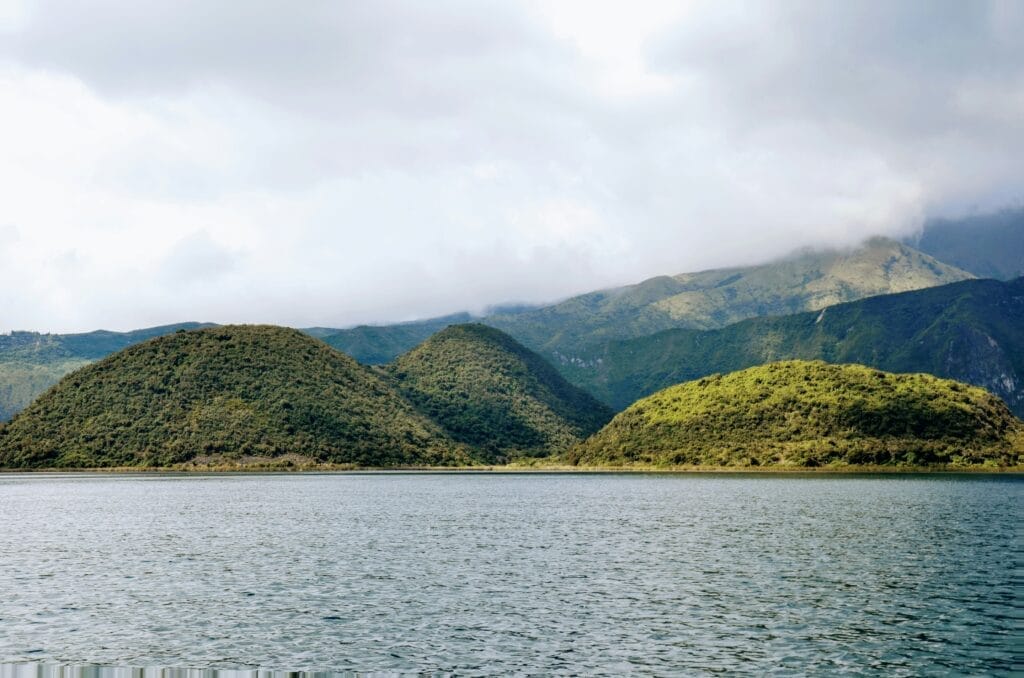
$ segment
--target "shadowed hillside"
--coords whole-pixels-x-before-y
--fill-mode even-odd
[[[540,456],[561,452],[597,430],[612,417],[609,408],[569,383],[539,356],[500,331],[478,324],[449,326],[397,360],[387,368],[404,395],[424,413],[439,423],[454,439],[479,449],[491,461],[501,461],[521,455]]]
[[[908,241],[911,245],[932,256],[981,277],[1008,280],[1024,275],[1024,208],[1003,210],[999,212],[956,219],[934,219],[926,222],[920,235]]]

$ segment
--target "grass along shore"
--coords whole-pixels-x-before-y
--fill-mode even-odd
[[[835,463],[814,467],[790,465],[757,466],[729,465],[669,465],[647,464],[614,465],[610,464],[579,466],[568,464],[557,458],[527,458],[500,465],[408,466],[372,467],[324,462],[299,455],[286,455],[281,457],[243,457],[236,459],[201,457],[186,463],[164,466],[119,466],[83,468],[48,468],[42,469],[0,468],[2,474],[70,474],[102,475],[119,474],[140,475],[169,473],[178,474],[340,473],[347,474],[429,473],[448,474],[504,474],[555,473],[578,474],[637,473],[696,473],[811,475],[848,474],[995,473],[1004,474],[1024,474],[1024,464],[1005,466],[994,464],[939,464],[927,465],[893,464],[884,465]]]

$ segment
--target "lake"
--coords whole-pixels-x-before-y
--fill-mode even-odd
[[[1024,601],[1022,594],[1024,478],[1004,475],[881,476],[690,474],[428,474],[244,475],[202,476],[0,475],[0,662],[179,668],[486,673],[848,673],[903,675],[959,673],[1005,675],[1024,670]]]

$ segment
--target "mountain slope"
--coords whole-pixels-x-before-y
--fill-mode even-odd
[[[482,451],[490,461],[502,461],[521,455],[538,456],[561,452],[602,427],[613,416],[609,408],[567,382],[542,358],[500,331],[478,324],[449,326],[397,360],[386,368],[406,398],[442,426],[452,438]]]
[[[855,464],[961,464],[994,463],[1015,465],[1024,449],[1024,424],[1013,416],[1002,401],[982,389],[921,374],[896,375],[857,365],[830,365],[823,362],[786,361],[671,386],[630,406],[598,433],[569,452],[568,460],[576,464],[622,464],[779,465],[816,466],[836,462]]]
[[[348,357],[295,330],[268,326],[230,326],[172,334],[133,346],[71,374],[0,429],[0,466],[22,468],[166,465],[188,461],[199,455],[221,455],[232,459],[244,455],[274,456],[297,454],[323,461],[371,466],[461,463],[469,459],[436,425],[420,414],[377,374]]]
[[[996,213],[972,216],[958,219],[936,219],[926,222],[921,234],[907,242],[928,254],[981,277],[1009,280],[1024,275],[1024,208],[1002,210]]]
[[[939,262],[903,244],[878,238],[853,251],[810,252],[760,266],[656,277],[635,285],[584,294],[550,306],[514,313],[496,313],[478,321],[502,330],[552,361],[559,370],[578,361],[586,348],[609,340],[639,337],[670,328],[716,328],[749,317],[816,310],[832,304],[876,295],[928,287],[971,278],[970,274]],[[386,362],[414,345],[418,326],[425,331],[436,327],[437,320],[373,328],[372,338],[365,328],[346,330],[326,339],[332,345],[344,348],[363,363]]]
[[[671,384],[784,359],[819,359],[836,363],[855,362],[894,372],[924,372],[984,387],[1004,399],[1014,412],[1024,416],[1024,278],[1005,283],[993,280],[972,280],[900,294],[879,296],[830,307],[822,311],[775,317],[750,319],[715,331],[672,330],[637,339],[612,342],[585,355],[583,360],[564,369],[567,378],[618,409]]]
[[[774,315],[819,309],[826,306],[863,297],[915,289],[966,279],[971,276],[893,241],[875,238],[853,252],[811,252],[756,267],[713,270],[652,279],[634,286],[589,294],[541,310],[508,318],[496,316],[485,321],[542,350],[572,358],[574,349],[596,341],[643,336],[663,329],[682,327],[701,329],[720,327],[748,317]]]

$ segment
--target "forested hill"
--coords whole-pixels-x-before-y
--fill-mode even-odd
[[[858,365],[830,365],[823,362],[787,361],[673,385],[633,404],[598,433],[569,452],[567,460],[579,465],[664,465],[819,466],[833,463],[856,464],[985,464],[1015,466],[1024,452],[1024,426],[1001,400],[982,389],[922,374],[897,375]]]
[[[425,414],[439,423],[453,439],[476,448],[490,461],[503,461],[520,456],[544,456],[561,452],[598,430],[613,414],[609,408],[567,381],[541,357],[498,330],[479,324],[465,324],[448,327],[397,359],[388,369],[402,393]]]
[[[981,386],[1003,398],[1014,412],[1024,416],[1024,277],[1013,281],[973,280],[900,294],[879,296],[829,307],[821,311],[786,316],[751,319],[712,331],[672,330],[633,340],[611,342],[585,355],[580,363],[562,367],[569,379],[618,409],[667,386],[718,372],[729,372],[773,361],[796,358],[859,363],[894,372],[924,372]]]
[[[440,332],[386,368],[367,367],[300,331],[275,326],[227,326],[175,333],[138,344],[69,374],[7,424],[0,424],[0,468],[146,467],[193,463],[237,464],[250,457],[271,462],[284,457],[364,467],[424,466],[504,462],[525,456],[544,457],[565,451],[599,429],[613,416],[609,408],[563,379],[546,361],[498,330],[480,325],[459,325]]]
[[[0,423],[0,467],[34,468],[49,467],[165,466],[204,457],[278,457],[289,453],[318,461],[378,466],[466,463],[471,458],[465,449],[446,436],[436,424],[415,410],[382,376],[318,341],[295,330],[270,326],[229,326],[177,333],[135,345],[70,374],[5,425]]]

